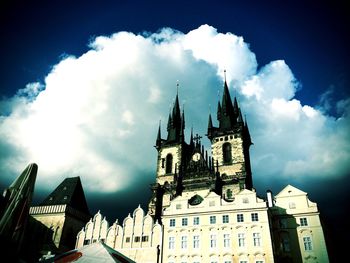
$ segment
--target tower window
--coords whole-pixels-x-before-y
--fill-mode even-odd
[[[166,157],[166,173],[172,173],[172,169],[173,157],[171,154],[168,154]]]
[[[300,225],[303,226],[308,226],[307,218],[300,218]]]
[[[226,143],[224,144],[223,145],[223,162],[226,163],[231,163],[232,159],[231,143],[230,145],[230,143]]]

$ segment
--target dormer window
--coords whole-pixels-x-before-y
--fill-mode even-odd
[[[223,152],[223,162],[227,164],[227,163],[231,163],[232,161],[232,155],[231,144],[229,143],[224,143],[222,148]]]

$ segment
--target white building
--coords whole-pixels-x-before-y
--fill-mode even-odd
[[[137,262],[153,263],[158,262],[160,254],[160,250],[162,243],[162,226],[156,222],[154,223],[153,219],[149,214],[145,215],[142,208],[138,207],[134,212],[132,218],[129,214],[124,220],[121,227],[116,220],[111,227],[98,211],[96,214],[77,235],[76,248],[80,248],[85,245],[102,241],[111,247],[133,260]]]
[[[128,216],[121,227],[116,224],[109,228],[107,222],[94,218],[78,235],[77,246],[103,238],[107,244],[138,262],[189,263],[205,262],[212,263],[249,263],[292,262],[329,262],[322,228],[316,204],[309,201],[305,193],[291,186],[287,187],[274,197],[268,191],[267,202],[257,195],[254,188],[250,162],[249,149],[252,143],[247,123],[243,118],[236,99],[232,102],[226,82],[225,82],[222,101],[218,103],[217,115],[218,127],[214,127],[211,115],[209,116],[207,136],[211,143],[211,150],[208,155],[201,143],[201,136],[191,134],[190,143],[185,143],[185,113],[180,111],[178,94],[168,120],[166,140],[162,138],[160,126],[155,146],[158,152],[156,179],[151,187],[152,196],[148,206],[148,213],[145,217],[141,208],[135,210],[133,217]]]

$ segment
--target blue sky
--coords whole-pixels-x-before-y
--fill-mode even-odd
[[[201,1],[164,3],[160,1],[98,1],[94,2],[48,1],[13,1],[0,4],[0,33],[3,39],[0,43],[1,60],[0,95],[0,158],[1,186],[7,186],[30,161],[38,162],[39,168],[36,190],[36,202],[68,176],[81,176],[91,210],[95,213],[99,208],[112,222],[116,218],[122,219],[139,204],[146,205],[149,194],[148,184],[155,180],[156,151],[153,146],[160,119],[164,125],[176,91],[176,81],[180,83],[180,103],[185,106],[187,135],[192,125],[197,132],[204,136],[209,111],[216,112],[217,94],[222,88],[223,72],[226,68],[231,95],[236,95],[249,123],[254,144],[251,149],[253,176],[258,193],[263,195],[269,187],[275,194],[289,183],[309,193],[310,199],[318,203],[334,239],[340,234],[335,226],[345,222],[341,199],[348,200],[350,143],[349,132],[350,99],[349,95],[348,36],[346,9],[341,3],[333,2],[314,3],[270,1],[266,3],[219,1],[214,4]],[[165,137],[165,124],[162,130]]]

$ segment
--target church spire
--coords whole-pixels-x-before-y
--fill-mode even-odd
[[[177,85],[177,91],[173,108],[170,114],[169,115],[167,131],[168,131],[167,143],[178,143],[183,141],[184,137],[184,128],[185,124],[184,117],[184,110],[181,114],[179,103],[178,92],[178,82]]]
[[[207,130],[207,134],[208,138],[211,138],[212,134],[213,127],[211,113],[209,113],[208,126]]]
[[[232,105],[232,101],[230,95],[227,83],[225,80],[224,85],[224,89],[222,98],[220,119],[219,122],[219,127],[222,131],[231,130],[235,122],[234,109]]]
[[[247,120],[245,116],[245,118],[243,130],[243,134],[245,138],[246,143],[248,147],[253,144],[251,140],[251,138],[249,130]]]
[[[159,123],[159,127],[156,141],[156,145],[155,146],[157,150],[159,150],[161,146],[162,142],[161,135],[161,120]]]

